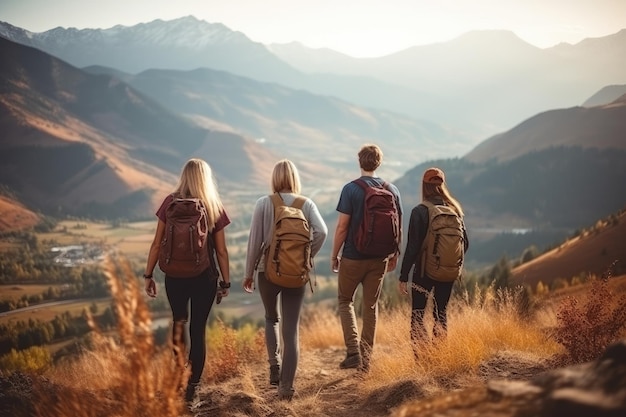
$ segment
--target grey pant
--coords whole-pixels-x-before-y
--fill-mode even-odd
[[[288,394],[293,392],[293,384],[297,368],[299,355],[299,319],[305,293],[306,286],[298,288],[287,288],[276,285],[267,280],[263,272],[258,273],[258,285],[265,311],[265,338],[268,354],[269,365],[281,365],[281,371],[279,389],[279,393]],[[281,335],[282,345],[279,341],[279,321],[282,317]],[[280,315],[278,308],[278,297],[280,293]]]

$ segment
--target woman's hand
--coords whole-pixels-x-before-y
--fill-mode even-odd
[[[157,296],[157,291],[156,284],[154,278],[146,278],[144,279],[145,283],[145,289],[146,293],[149,297],[154,298]]]
[[[408,286],[407,282],[400,281],[399,284],[399,291],[403,294],[407,295],[408,293]]]
[[[244,291],[245,291],[248,293],[252,293],[254,289],[254,279],[250,277],[246,278],[244,278],[242,286],[243,286]]]

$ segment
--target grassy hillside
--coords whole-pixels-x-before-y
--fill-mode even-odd
[[[517,284],[527,284],[534,288],[540,280],[546,285],[559,278],[570,280],[574,277],[585,277],[589,274],[600,276],[608,273],[619,275],[626,273],[626,209],[621,212],[599,221],[594,225],[580,231],[577,235],[538,257],[517,267],[512,270],[511,282]]]
[[[445,170],[448,187],[464,207],[470,242],[470,249],[467,254],[469,262],[493,263],[503,255],[513,258],[520,256],[523,250],[532,245],[544,250],[560,242],[582,227],[589,225],[626,207],[626,194],[618,192],[626,182],[626,151],[615,149],[586,149],[574,147],[561,147],[528,153],[516,159],[499,163],[494,162],[477,164],[464,159],[439,160],[418,165],[396,181],[402,195],[405,214],[421,200],[421,177],[425,169],[431,166],[438,166]]]
[[[29,229],[36,225],[40,220],[40,216],[25,207],[20,203],[10,198],[0,195],[0,233],[20,230]]]

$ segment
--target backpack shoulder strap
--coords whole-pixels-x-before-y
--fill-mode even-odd
[[[285,204],[282,198],[278,193],[274,193],[274,194],[269,195],[271,201],[273,205],[274,211],[276,211],[276,207],[277,208],[281,206],[284,206]]]
[[[426,200],[423,200],[420,204],[424,205],[429,211],[430,213],[430,209],[433,208],[434,208],[435,204],[430,201]]]
[[[368,186],[368,185],[365,181],[360,178],[358,178],[354,180],[351,182],[356,184],[365,191]]]
[[[430,217],[435,205],[431,201],[423,200],[420,204],[427,208],[427,224],[424,241],[422,243],[421,252],[420,259],[421,257],[420,268],[420,276],[424,277],[425,271],[425,267],[427,247],[426,243],[429,238],[430,227],[431,219]]]
[[[299,209],[302,209],[303,206],[306,201],[306,200],[304,197],[300,196],[296,196],[295,200],[294,201],[291,206],[292,207]]]

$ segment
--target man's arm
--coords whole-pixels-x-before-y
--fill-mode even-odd
[[[339,256],[339,252],[341,248],[345,242],[347,235],[351,217],[350,215],[340,212],[338,217],[337,224],[335,232],[333,241],[333,245],[331,253],[331,269],[335,272],[337,272],[339,268],[339,264],[340,260]]]

